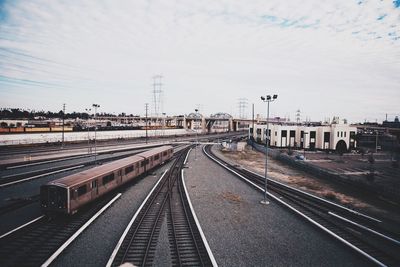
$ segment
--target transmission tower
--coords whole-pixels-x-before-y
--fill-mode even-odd
[[[297,124],[299,124],[301,119],[301,112],[299,108],[296,112],[296,120]]]
[[[247,118],[247,113],[248,99],[246,98],[239,98],[238,101],[239,114],[239,118],[243,119]]]
[[[162,78],[164,78],[160,75],[156,75],[154,76],[153,77],[153,87],[152,92],[153,96],[153,100],[154,116],[158,117],[163,111],[163,103]]]

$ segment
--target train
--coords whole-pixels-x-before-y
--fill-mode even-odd
[[[161,146],[138,154],[77,173],[52,181],[40,187],[40,202],[41,208],[45,214],[64,214],[71,215],[76,213],[79,209],[95,200],[114,189],[134,179],[144,173],[162,164],[173,156],[173,146]]]

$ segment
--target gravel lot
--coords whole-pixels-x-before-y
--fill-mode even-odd
[[[363,191],[358,191],[351,187],[330,180],[315,176],[290,166],[277,160],[269,156],[268,167],[268,177],[272,179],[277,180],[284,183],[337,203],[362,212],[385,221],[388,228],[395,232],[398,232],[398,225],[400,222],[400,210],[398,204],[380,198],[371,194],[367,194]],[[258,173],[264,175],[265,169],[265,158],[264,154],[247,147],[244,151],[239,152],[233,151],[224,151],[222,154],[224,158],[241,165]]]
[[[196,162],[194,159],[194,153],[191,154],[188,164],[189,168],[185,170],[185,178],[190,196],[203,230],[219,266],[368,266],[373,265],[338,242],[276,203],[272,202],[267,206],[261,205],[262,194],[229,173],[208,159],[198,150]]]

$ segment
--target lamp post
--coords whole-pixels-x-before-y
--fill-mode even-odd
[[[95,135],[94,139],[95,143],[95,148],[94,152],[95,154],[95,158],[94,163],[97,164],[97,143],[96,138],[97,122],[96,118],[97,114],[97,108],[101,107],[100,106],[99,104],[94,104],[91,106],[95,108],[94,120],[95,118]]]
[[[195,161],[197,157],[197,150],[198,140],[198,136],[197,129],[195,129],[196,131],[196,138],[195,153]],[[195,109],[196,114],[195,121],[197,121],[198,111],[198,109]],[[197,126],[196,128],[198,128]]]
[[[270,96],[272,95],[261,96],[261,99],[262,101],[267,103],[267,118],[266,122],[267,124],[266,139],[266,143],[265,158],[266,156],[265,165],[265,183],[264,198],[261,202],[261,204],[265,204],[266,205],[270,203],[267,200],[267,176],[268,156],[268,148],[270,139],[269,130],[269,104],[277,99],[278,95],[274,94],[274,95]]]
[[[88,141],[88,154],[90,154],[90,141],[89,126],[89,122],[91,109],[89,108],[87,108],[85,109],[88,115],[87,124]]]

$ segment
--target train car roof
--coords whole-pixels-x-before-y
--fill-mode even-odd
[[[166,150],[174,148],[171,146],[161,146],[163,147],[158,147],[147,151],[141,152],[143,153],[137,154],[139,155],[146,158],[151,156],[155,154],[156,153],[162,152]]]
[[[141,161],[144,157],[148,157],[171,148],[173,146],[164,146],[162,147],[156,148],[122,159],[118,160],[96,167],[77,173],[55,180],[46,184],[49,185],[55,185],[65,187],[70,187],[81,183],[86,182],[96,177],[100,177],[105,175],[111,172]]]

